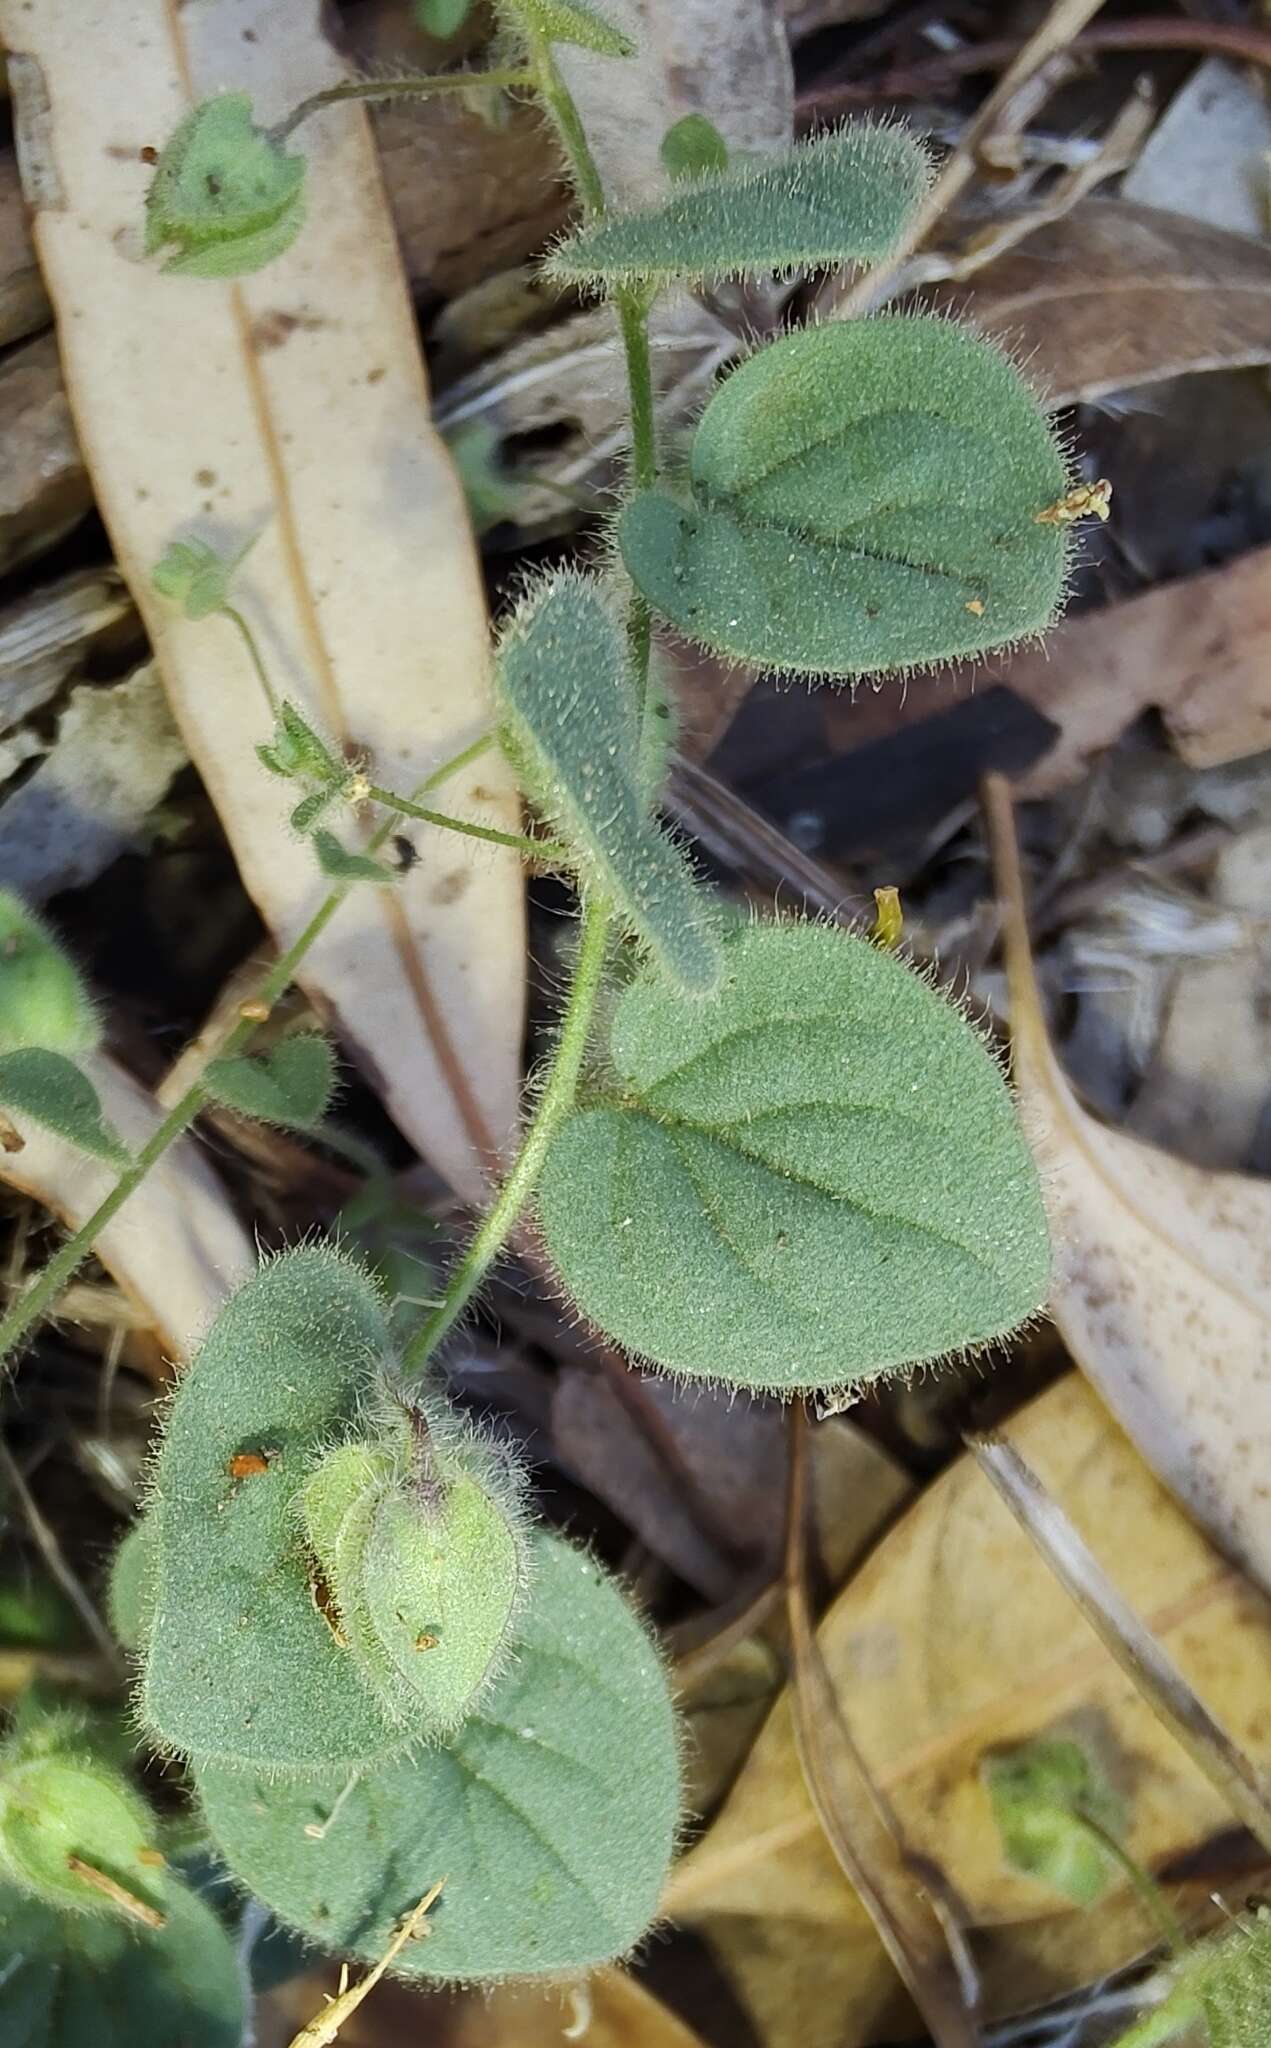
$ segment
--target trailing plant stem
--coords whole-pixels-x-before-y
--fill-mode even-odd
[[[349,101],[383,101],[397,98],[426,97],[432,94],[470,90],[477,88],[507,90],[532,87],[536,81],[532,74],[522,69],[500,69],[483,72],[450,72],[442,74],[407,75],[394,79],[348,80],[315,93],[303,101],[269,131],[269,140],[276,145],[284,143],[307,118],[334,105]]]
[[[597,897],[587,902],[583,912],[578,958],[554,1056],[536,1107],[510,1171],[466,1252],[451,1276],[441,1300],[406,1347],[402,1365],[411,1374],[422,1368],[462,1315],[507,1242],[536,1185],[553,1138],[574,1103],[607,955],[612,914],[608,903]]]
[[[505,832],[423,807],[411,799],[402,798],[374,784],[367,792],[368,799],[397,814],[485,842],[514,849],[527,859],[567,865],[571,860],[569,849],[558,843],[546,840],[540,841]]]
[[[1072,1815],[1128,1879],[1173,1957],[1179,1959],[1186,1951],[1186,1936],[1178,1919],[1160,1887],[1117,1838],[1090,1814],[1078,1805]]]

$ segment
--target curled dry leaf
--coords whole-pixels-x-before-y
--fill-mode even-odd
[[[1105,1126],[1083,1110],[1068,1086],[1049,1043],[1029,947],[1023,887],[1008,790],[998,777],[985,786],[1005,929],[1015,1080],[1039,1158],[1056,1250],[1051,1310],[1069,1349],[1153,1468],[1211,1536],[1263,1586],[1271,1591],[1271,1518],[1267,1510],[1267,1474],[1271,1466],[1271,1181],[1198,1168]]]
[[[1042,228],[987,267],[970,288],[953,284],[936,288],[931,301],[968,317],[982,330],[1003,337],[1049,404],[1060,408],[1178,375],[1261,364],[1271,360],[1271,245],[1151,206],[1121,200],[1089,199],[1064,219]]]
[[[140,261],[139,228],[148,173],[139,152],[169,137],[192,97],[229,85],[246,90],[266,121],[343,74],[318,28],[318,0],[214,0],[182,11],[157,0],[129,0],[89,15],[73,0],[50,0],[35,13],[3,0],[0,27],[11,51],[27,166],[44,167],[34,234],[55,308],[80,434],[120,564],[143,612],[181,729],[227,830],[247,886],[280,943],[295,937],[326,890],[309,849],[286,830],[287,793],[262,775],[252,751],[270,723],[262,692],[225,621],[188,622],[152,592],[151,569],[173,538],[203,538],[234,548],[259,535],[235,593],[261,638],[274,679],[332,739],[365,750],[380,781],[407,789],[491,723],[483,593],[457,481],[429,415],[418,347],[364,115],[336,108],[304,129],[312,198],[306,227],[283,259],[232,286],[165,275]],[[420,830],[417,865],[392,890],[357,890],[308,959],[304,983],[332,1013],[404,1132],[468,1197],[480,1194],[484,1167],[514,1129],[519,1079],[524,945],[521,876],[513,854]],[[448,785],[448,807],[496,827],[516,829],[516,792],[497,756],[486,756]]]
[[[944,1473],[882,1542],[822,1620],[817,1639],[855,1746],[914,1854],[962,1902],[991,2015],[1033,2004],[1122,1964],[1156,1939],[1139,1906],[1118,1890],[1093,1921],[1003,1863],[978,1768],[984,1753],[1045,1732],[1088,1741],[1127,1807],[1127,1844],[1138,1860],[1158,1870],[1231,1834],[1231,1811],[1143,1703],[969,1458]],[[710,1940],[765,2041],[839,2048],[906,2036],[906,2008],[893,1970],[823,1838],[800,1776],[788,1695],[778,1702],[717,1820],[672,1874],[665,1907]],[[1271,1682],[1271,1607],[1213,1549],[1165,1492],[1079,1375],[1071,1375],[1022,1412],[1008,1431],[1201,1698],[1256,1763],[1268,1762],[1265,1703]],[[789,2017],[813,1999],[814,2023],[800,2035]]]
[[[230,1292],[255,1269],[255,1249],[194,1138],[185,1136],[173,1144],[96,1240],[95,1251],[172,1357],[184,1358]],[[117,1173],[15,1111],[12,1120],[24,1141],[21,1150],[0,1154],[0,1179],[43,1204],[73,1228],[82,1225],[114,1184]],[[108,1056],[94,1052],[78,1061],[97,1091],[105,1120],[133,1151],[145,1143],[161,1119],[153,1098]]]

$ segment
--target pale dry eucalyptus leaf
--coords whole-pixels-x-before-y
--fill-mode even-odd
[[[1264,236],[1267,230],[1267,153],[1271,148],[1271,118],[1261,81],[1251,71],[1217,56],[1198,65],[1172,101],[1122,188],[1125,198],[1250,236]]]
[[[172,1145],[95,1241],[94,1250],[171,1357],[183,1360],[229,1294],[255,1269],[256,1251],[195,1138],[186,1134]],[[35,1199],[74,1229],[83,1224],[114,1185],[118,1172],[15,1112],[12,1119],[25,1143],[17,1152],[0,1152],[0,1179]],[[134,1152],[146,1142],[162,1118],[154,1098],[105,1053],[91,1053],[79,1061],[96,1090],[106,1120]]]
[[[74,688],[59,721],[56,739],[40,766],[0,806],[0,878],[36,905],[63,890],[86,886],[134,843],[189,756],[175,724],[155,665],[147,664],[119,683]]]
[[[1126,1887],[1117,1887],[1095,1917],[1057,1906],[1053,1894],[1003,1861],[979,1768],[985,1754],[1040,1734],[1074,1737],[1089,1746],[1127,1805],[1127,1847],[1151,1871],[1229,1837],[1233,1819],[1222,1800],[1137,1695],[969,1457],[937,1478],[872,1553],[823,1618],[817,1637],[852,1738],[874,1783],[895,1814],[923,1882],[958,1899],[984,1979],[986,2015],[1017,2011],[1118,1967],[1156,1942],[1156,1930]],[[765,2043],[844,2048],[916,2035],[891,1966],[822,1835],[799,1770],[788,1695],[778,1701],[720,1814],[671,1875],[665,1908],[707,1940]],[[1182,1514],[1080,1376],[1073,1373],[1018,1414],[1008,1432],[1210,1709],[1258,1763],[1269,1760],[1264,1705],[1271,1679],[1271,1609]]]
[[[990,779],[987,802],[1005,933],[1015,1079],[1032,1141],[1045,1167],[1043,1185],[1056,1253],[1050,1309],[1071,1353],[1156,1472],[1217,1544],[1263,1587],[1271,1591],[1271,1523],[1266,1504],[1266,1474],[1271,1461],[1271,1180],[1198,1168],[1105,1125],[1082,1109],[1059,1067],[1048,1037],[1029,946],[1025,901],[1009,793],[1000,778]]]
[[[163,274],[138,260],[146,170],[139,151],[170,136],[193,94],[228,86],[247,91],[265,120],[343,76],[343,67],[320,33],[318,0],[212,0],[177,11],[157,0],[131,0],[88,16],[74,0],[51,0],[35,14],[4,0],[0,29],[23,60],[17,79],[42,81],[50,115],[26,156],[54,160],[60,185],[36,214],[36,245],[59,317],[65,368],[99,502],[147,626],[182,730],[223,822],[247,886],[280,944],[296,936],[326,891],[309,849],[287,831],[287,792],[260,772],[253,750],[270,725],[262,691],[225,621],[188,622],[152,591],[151,569],[174,537],[239,546],[258,535],[235,594],[260,636],[275,680],[333,739],[364,749],[381,781],[407,790],[491,723],[484,596],[457,480],[429,415],[418,345],[364,114],[336,108],[304,129],[312,198],[306,227],[281,260],[232,286]],[[491,1156],[509,1141],[517,1117],[524,958],[522,883],[515,855],[420,830],[417,865],[393,889],[357,891],[310,955],[303,973],[408,1137],[466,1196],[480,1195]],[[448,807],[500,828],[517,828],[517,793],[497,756],[486,756],[448,785]]]

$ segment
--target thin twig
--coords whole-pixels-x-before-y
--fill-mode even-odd
[[[1016,1449],[997,1435],[968,1436],[967,1444],[987,1478],[1144,1701],[1180,1743],[1263,1848],[1271,1850],[1271,1787],[1194,1693],[1185,1678],[1140,1617],[1123,1598],[1060,1506]]]

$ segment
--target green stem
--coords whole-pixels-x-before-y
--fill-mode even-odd
[[[496,735],[492,730],[483,734],[455,755],[444,761],[431,772],[415,792],[416,796],[425,794],[440,786],[473,761],[482,756],[495,745]]]
[[[86,1222],[72,1234],[46,1264],[33,1284],[14,1304],[0,1323],[0,1363],[5,1362],[28,1331],[45,1315],[88,1256],[101,1233],[170,1146],[189,1127],[209,1099],[200,1078],[185,1091]],[[248,1008],[271,1008],[292,980],[296,967],[336,913],[352,885],[346,884],[326,897],[295,942],[283,954],[261,984]],[[258,1025],[256,1016],[243,1016],[220,1048],[221,1056],[231,1056],[245,1049]]]
[[[467,1251],[449,1279],[442,1298],[406,1347],[402,1366],[413,1374],[423,1367],[460,1318],[503,1249],[534,1189],[554,1136],[573,1105],[607,957],[611,912],[604,899],[594,898],[584,908],[577,963],[555,1053],[538,1104],[509,1173]]]
[[[549,40],[541,31],[526,25],[525,33],[531,59],[533,85],[554,123],[569,163],[584,211],[589,219],[599,218],[605,212],[605,198],[602,180],[575,102],[557,66]]]
[[[287,116],[268,131],[269,140],[276,145],[282,145],[306,119],[332,106],[351,101],[385,101],[397,98],[421,98],[432,94],[471,90],[475,88],[506,90],[532,87],[536,82],[533,73],[517,68],[472,72],[408,75],[394,79],[372,80],[348,80],[318,92],[305,99]]]
[[[1073,1816],[1129,1880],[1173,1957],[1178,1960],[1186,1953],[1187,1941],[1183,1928],[1161,1889],[1118,1839],[1079,1806],[1072,1809]]]
[[[235,626],[245,646],[262,687],[272,716],[277,719],[279,707],[277,698],[269,677],[254,634],[245,618],[237,608],[227,603],[221,609],[222,615]]]
[[[545,840],[540,841],[485,826],[424,807],[410,799],[400,797],[374,784],[366,792],[368,799],[395,813],[472,838],[518,851],[526,858],[566,866],[573,860],[568,848],[561,844]]]
[[[648,303],[641,293],[620,290],[615,296],[626,361],[630,392],[632,443],[632,481],[637,489],[649,489],[656,482],[657,460],[653,380],[648,328]]]

